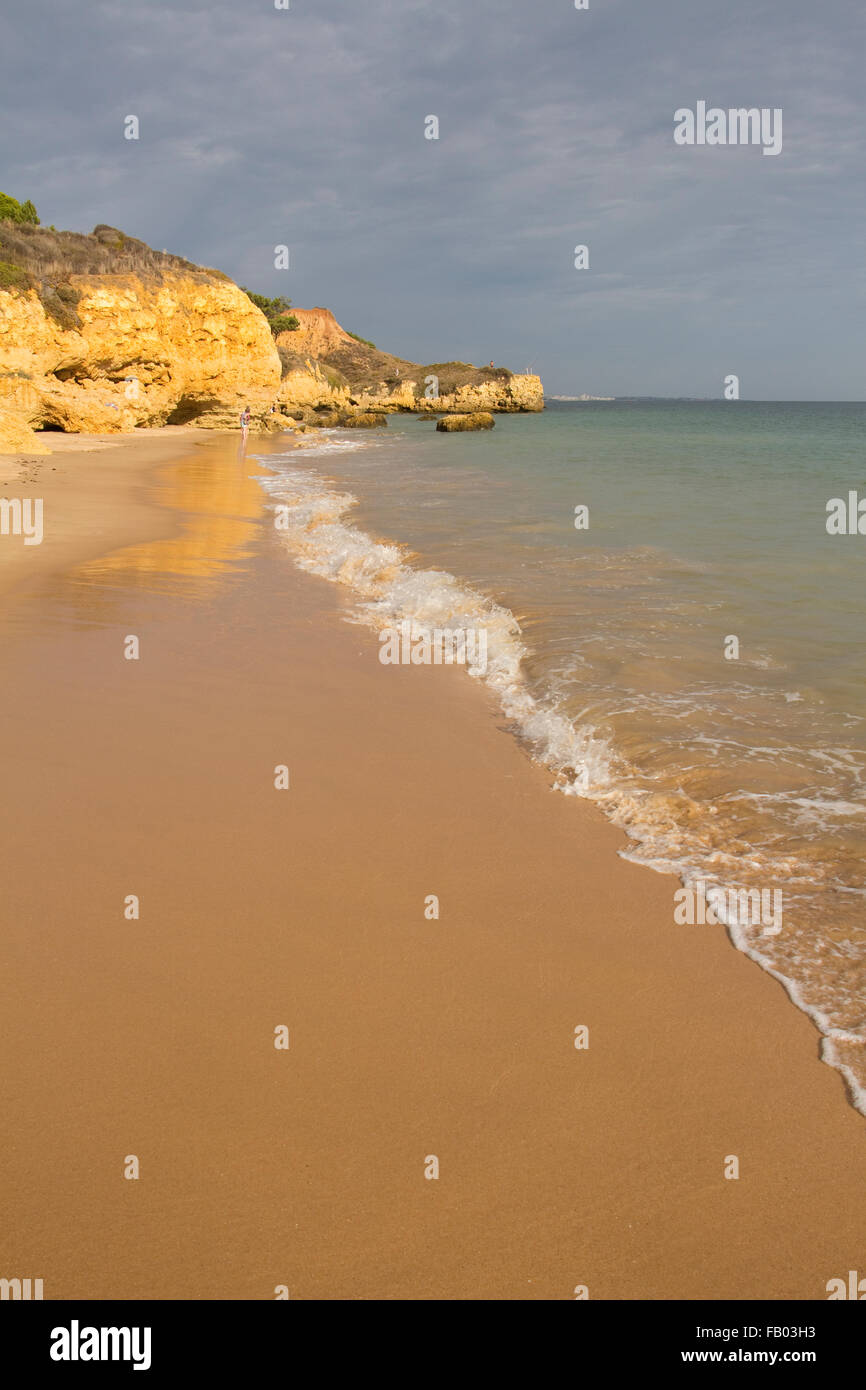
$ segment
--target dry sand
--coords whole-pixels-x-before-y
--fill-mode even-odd
[[[848,1104],[840,1077],[818,1061],[818,1035],[771,978],[733,950],[721,928],[674,926],[673,881],[618,859],[622,838],[592,807],[558,796],[504,728],[484,693],[458,669],[382,667],[371,632],[348,624],[342,595],[323,581],[296,572],[261,510],[260,491],[232,441],[190,438],[160,470],[179,445],[137,441],[99,454],[46,457],[46,542],[17,557],[15,588],[2,602],[3,929],[0,962],[2,1277],[43,1277],[46,1298],[270,1299],[282,1284],[294,1299],[570,1299],[585,1284],[592,1299],[826,1298],[826,1280],[863,1266],[866,1224],[861,1195],[866,1122]],[[290,790],[274,790],[275,765],[289,765]],[[128,635],[140,637],[141,660],[122,658]],[[124,919],[126,895],[140,896],[140,920]],[[274,1027],[289,1026],[290,1050],[274,1049]],[[440,897],[440,919],[424,918],[428,894]],[[739,1180],[724,1179],[726,1156],[739,1157]],[[589,1049],[574,1048],[575,1026],[589,1027]],[[140,1160],[138,1181],[123,1178],[128,1155]],[[439,1158],[439,1180],[424,1179],[429,1155]],[[0,537],[0,567],[17,541]]]

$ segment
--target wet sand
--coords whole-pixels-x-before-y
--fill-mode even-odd
[[[52,524],[66,527],[65,549],[45,543],[16,556],[14,585],[3,578],[12,538],[0,537],[4,903],[0,969],[3,1134],[0,1140],[2,1276],[43,1278],[46,1298],[271,1299],[282,1284],[294,1299],[568,1299],[584,1284],[591,1299],[826,1298],[826,1280],[863,1267],[866,1219],[860,1197],[866,1124],[848,1104],[840,1076],[818,1061],[818,1034],[772,979],[732,948],[720,928],[674,926],[674,881],[618,859],[622,838],[593,807],[558,796],[513,740],[484,693],[458,669],[381,666],[370,630],[350,625],[341,593],[292,567],[235,440],[192,438],[66,457]],[[290,790],[274,789],[275,766],[289,766]],[[123,916],[128,894],[141,898],[138,921]],[[140,660],[123,659],[128,636],[139,637]],[[428,894],[440,898],[439,920],[424,917]],[[274,1049],[277,1026],[289,1027],[289,1050]],[[739,1157],[739,1180],[724,1179],[727,1156]],[[589,1028],[589,1049],[574,1048],[576,1026]],[[139,1159],[139,1180],[123,1178],[129,1155]],[[434,1154],[440,1177],[424,1178]]]
[[[45,455],[0,455],[0,498],[42,500],[44,537],[40,545],[25,545],[17,538],[0,534],[0,594],[5,596],[49,572],[62,572],[75,563],[126,544],[140,536],[170,534],[173,523],[152,501],[147,485],[155,467],[209,436],[209,431],[184,427],[165,427],[161,429],[142,429],[130,435],[84,435],[48,434],[53,453]]]

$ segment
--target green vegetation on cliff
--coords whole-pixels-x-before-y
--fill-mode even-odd
[[[0,216],[0,290],[36,290],[46,311],[65,330],[81,326],[75,309],[81,294],[71,285],[71,277],[77,275],[133,274],[144,279],[159,278],[164,271],[181,271],[210,279],[229,280],[223,272],[203,268],[180,257],[153,250],[144,242],[106,224],[98,224],[90,235],[41,227],[33,209],[33,218],[18,219]]]
[[[27,200],[23,204],[10,195],[0,192],[0,220],[10,221],[19,224],[28,224],[39,225],[40,220],[35,207],[31,201]]]
[[[282,296],[270,298],[256,293],[243,286],[239,287],[261,311],[267,320],[272,332],[275,338],[281,332],[298,330],[299,320],[290,313],[291,307],[290,300]]]
[[[29,287],[29,278],[26,271],[16,265],[0,260],[0,289],[25,289]]]
[[[144,242],[105,224],[98,224],[90,234],[56,230],[36,224],[0,220],[0,256],[27,271],[33,280],[66,280],[73,275],[128,274],[147,276],[166,271],[194,272],[216,279],[229,279],[221,272],[203,268],[183,258],[154,250]]]

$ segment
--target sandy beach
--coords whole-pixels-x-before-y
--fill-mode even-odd
[[[621,860],[622,836],[589,804],[551,794],[550,777],[523,753],[483,690],[458,669],[381,666],[374,634],[347,621],[348,605],[337,588],[296,570],[280,544],[237,436],[168,429],[89,451],[68,446],[31,462],[3,459],[0,496],[43,496],[46,534],[41,547],[0,536],[4,894],[0,978],[3,1058],[0,1218],[5,1269],[44,1280],[46,1299],[271,1299],[285,1285],[292,1299],[457,1300],[589,1299],[826,1299],[826,1281],[862,1266],[866,1220],[860,1195],[865,1131],[838,1074],[818,1061],[819,1034],[774,980],[732,949],[721,928],[674,925],[674,880]],[[274,788],[277,766],[289,767],[289,790]],[[140,659],[124,659],[128,636],[139,638]],[[274,1047],[277,1027],[289,1028],[289,1050]],[[425,899],[438,895],[439,919],[425,917]],[[139,897],[139,918],[124,916],[129,894]],[[140,1177],[123,1177],[134,1154]]]
[[[145,501],[145,484],[153,467],[176,454],[185,444],[206,437],[207,431],[186,427],[137,430],[134,435],[81,435],[57,433],[50,436],[52,452],[46,455],[0,454],[0,498],[37,498],[42,499],[45,535],[40,545],[25,545],[14,537],[2,536],[2,583],[4,595],[49,573],[56,573],[111,548],[119,548],[146,533],[151,539],[170,533],[171,525],[163,513]]]

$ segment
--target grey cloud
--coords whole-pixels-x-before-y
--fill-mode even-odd
[[[212,3],[33,0],[0,23],[4,51],[2,188],[35,201],[46,221],[85,230],[103,220],[302,305],[328,304],[352,330],[420,360],[450,356],[536,365],[550,391],[700,395],[716,389],[715,358],[743,366],[744,395],[862,398],[861,333],[850,300],[863,294],[862,254],[864,117],[860,94],[865,22],[859,0],[732,0],[716,7],[685,0],[594,0],[579,13],[565,0],[372,0],[293,0],[289,12],[275,11],[272,0],[216,0]],[[782,106],[785,149],[775,160],[745,148],[676,148],[672,113],[700,99],[722,106]],[[292,248],[292,271],[273,270],[273,246],[284,241]],[[591,270],[573,270],[573,246],[590,244]],[[123,117],[141,117],[141,141],[122,139]],[[423,139],[424,116],[441,120],[440,142]]]

